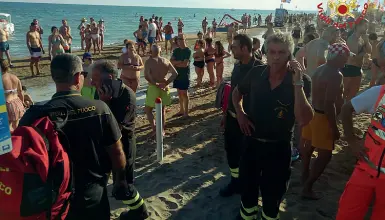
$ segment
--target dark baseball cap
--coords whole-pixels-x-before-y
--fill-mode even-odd
[[[50,65],[51,69],[51,74],[52,78],[55,83],[71,83],[73,79],[73,76],[79,73],[83,72],[82,61],[78,56],[70,54],[60,54],[62,55],[57,55],[52,61]]]

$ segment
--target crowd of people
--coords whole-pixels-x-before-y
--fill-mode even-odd
[[[104,60],[94,61],[90,52],[91,44],[100,52],[103,48],[103,34],[105,27],[102,20],[97,25],[91,17],[90,24],[86,24],[86,19],[82,19],[79,29],[85,52],[82,59],[71,54],[71,30],[64,19],[60,28],[52,27],[48,50],[51,61],[51,75],[56,87],[56,92],[48,103],[52,107],[64,107],[77,113],[71,115],[63,130],[73,148],[71,160],[75,167],[75,194],[69,210],[68,219],[110,219],[110,211],[107,192],[107,181],[112,170],[114,183],[114,196],[128,206],[129,210],[121,214],[120,219],[144,219],[149,216],[145,202],[134,185],[134,174],[136,151],[135,130],[136,108],[136,92],[140,84],[140,71],[144,69],[144,76],[148,84],[145,103],[145,111],[154,136],[156,129],[153,111],[157,97],[162,99],[163,136],[167,125],[165,107],[171,104],[170,85],[177,89],[179,104],[178,117],[189,117],[190,64],[194,65],[197,76],[197,87],[202,85],[205,63],[209,77],[210,87],[219,88],[223,83],[224,59],[233,55],[236,60],[231,76],[231,91],[222,102],[227,103],[222,120],[227,160],[231,176],[230,183],[220,190],[220,195],[226,197],[241,193],[239,219],[257,219],[258,212],[265,220],[279,219],[279,206],[286,192],[291,173],[290,168],[294,152],[300,152],[302,167],[303,198],[314,200],[321,199],[323,195],[313,191],[313,186],[331,160],[335,142],[340,136],[337,117],[341,116],[344,133],[350,148],[358,156],[358,164],[342,195],[336,220],[363,219],[373,197],[377,193],[372,215],[372,219],[385,219],[380,193],[385,173],[383,126],[385,86],[379,85],[385,80],[376,73],[385,70],[385,52],[383,48],[385,38],[377,41],[377,35],[367,35],[369,21],[364,19],[357,23],[348,34],[334,26],[312,28],[307,15],[289,17],[296,25],[289,35],[275,30],[270,19],[263,37],[265,41],[261,49],[261,40],[238,33],[232,24],[228,27],[227,38],[230,47],[226,51],[221,41],[214,42],[210,34],[215,36],[214,21],[212,30],[208,30],[206,17],[202,22],[202,29],[192,51],[187,44],[183,29],[184,23],[179,19],[176,39],[171,37],[174,32],[170,22],[163,27],[163,19],[154,15],[148,20],[141,16],[138,29],[134,33],[137,42],[126,40],[117,64]],[[28,125],[38,117],[31,111],[24,111],[34,103],[16,76],[10,73],[11,63],[2,59],[1,66],[11,130],[21,125]],[[27,34],[27,43],[31,56],[31,75],[40,74],[38,62],[44,52],[41,35],[44,31],[34,19]],[[364,145],[357,145],[358,141],[353,132],[352,113],[359,114],[363,112],[374,113]],[[368,54],[372,55],[373,71],[371,88],[357,96],[361,83],[364,58]],[[170,61],[161,56],[162,49],[156,42],[164,40],[166,44],[165,51],[172,53]],[[310,169],[310,161],[314,150],[318,150],[318,155]],[[139,53],[141,49],[144,54],[151,53],[144,63]],[[258,196],[261,191],[263,206],[261,210],[258,205]],[[306,23],[307,29],[302,33],[301,22]],[[245,22],[251,22],[251,17],[244,14]],[[119,81],[117,76],[118,68],[122,70]],[[91,111],[74,111],[86,108]]]

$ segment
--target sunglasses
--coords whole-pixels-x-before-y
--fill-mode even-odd
[[[84,71],[79,73],[85,77],[83,78],[86,78],[88,74],[89,73]]]

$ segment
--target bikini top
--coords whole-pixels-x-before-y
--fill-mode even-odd
[[[129,58],[123,61],[123,65],[132,66],[140,66],[138,64],[134,64],[133,65],[132,60],[133,59]]]
[[[51,42],[53,43],[51,44],[57,45],[61,43],[61,40],[59,36],[53,36],[51,40],[53,40]]]
[[[4,90],[4,94],[10,94],[18,92],[17,91],[17,89],[10,89],[8,90]]]

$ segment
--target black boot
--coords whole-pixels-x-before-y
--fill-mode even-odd
[[[239,194],[240,193],[239,178],[233,178],[232,176],[230,183],[221,189],[220,190],[220,196],[225,197],[229,197],[235,194]]]
[[[131,210],[124,212],[121,213],[119,219],[122,220],[144,220],[148,218],[149,216],[146,206],[144,202],[142,206],[137,209],[133,210]]]

